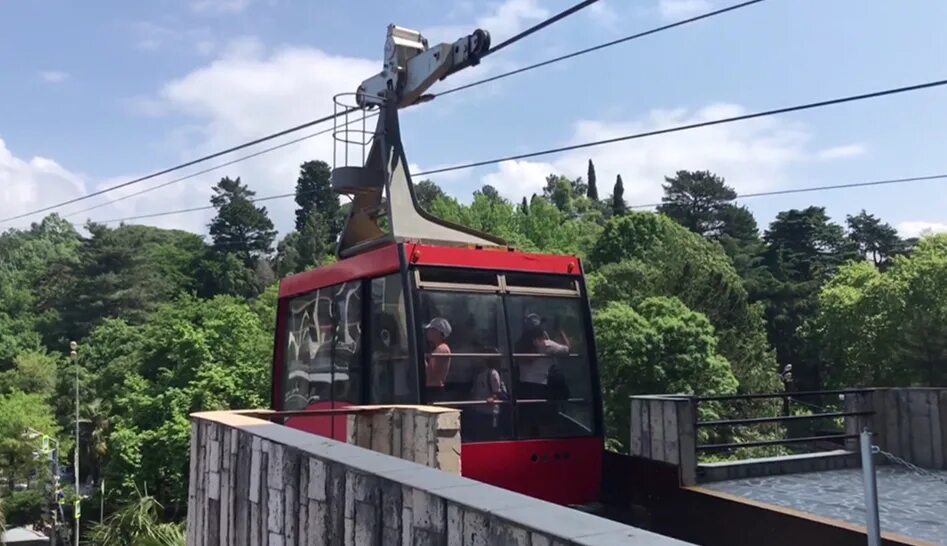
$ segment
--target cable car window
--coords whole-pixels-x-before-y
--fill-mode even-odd
[[[456,407],[462,410],[461,430],[464,442],[506,439],[512,438],[512,408],[509,397],[511,377],[510,364],[506,341],[506,328],[501,297],[497,294],[426,291],[420,291],[418,315],[422,332],[425,378],[425,400],[429,403]]]
[[[331,289],[326,288],[292,299],[287,306],[285,359],[284,364],[286,372],[283,407],[288,410],[304,409],[310,405],[331,400],[331,384],[332,342],[334,338],[334,323]]]
[[[498,286],[498,274],[494,271],[469,269],[434,267],[418,268],[419,280],[423,283],[442,283],[475,285]]]
[[[506,285],[512,290],[518,287],[535,288],[544,288],[562,290],[577,291],[576,282],[574,277],[554,275],[528,274],[516,273],[508,273],[505,275]]]
[[[371,280],[372,314],[369,333],[371,346],[369,400],[374,404],[407,403],[417,403],[417,367],[411,362],[408,351],[405,306],[400,274],[395,274]]]
[[[594,409],[590,363],[585,335],[581,299],[543,296],[510,295],[507,299],[507,307],[510,317],[510,332],[513,343],[513,361],[518,370],[518,381],[513,391],[516,397],[517,412],[516,429],[518,438],[548,438],[592,435],[594,428]]]
[[[361,281],[356,281],[334,286],[333,304],[337,314],[334,331],[335,336],[332,360],[332,401],[353,404],[362,403],[361,384],[361,314],[362,316]]]

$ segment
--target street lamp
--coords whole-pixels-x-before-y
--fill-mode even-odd
[[[75,446],[74,457],[75,491],[76,495],[74,503],[75,537],[75,546],[79,546],[80,506],[80,502],[79,453],[79,370],[77,357],[78,344],[74,341],[69,342],[70,353],[70,357],[75,368]]]
[[[50,455],[53,475],[52,494],[55,507],[52,512],[53,525],[50,540],[51,546],[55,546],[58,541],[58,534],[59,527],[58,514],[61,509],[60,496],[60,473],[59,462],[60,444],[58,440],[47,435],[28,426],[25,438],[32,440],[42,438],[42,446],[40,450],[40,455]],[[54,446],[51,452],[49,445],[51,441]]]

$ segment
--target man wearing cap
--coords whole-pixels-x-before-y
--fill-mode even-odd
[[[426,386],[429,394],[436,397],[443,392],[444,385],[449,371],[451,350],[445,340],[451,335],[451,325],[444,317],[434,317],[424,327],[429,352],[425,360]]]

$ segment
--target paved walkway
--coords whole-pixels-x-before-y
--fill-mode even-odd
[[[748,479],[704,484],[707,488],[827,517],[843,520],[865,526],[864,492],[859,469],[853,469]],[[947,546],[947,471],[935,472],[942,480],[919,475],[899,467],[879,466],[877,474],[880,514],[882,529],[941,545]]]

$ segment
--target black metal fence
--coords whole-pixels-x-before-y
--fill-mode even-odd
[[[695,397],[698,408],[696,415],[701,415],[700,405],[714,404],[720,410],[738,414],[738,417],[701,420],[698,416],[694,426],[697,432],[711,430],[712,434],[698,434],[698,438],[704,438],[706,443],[698,443],[696,449],[698,453],[718,453],[757,447],[776,446],[832,444],[843,446],[845,441],[855,439],[858,435],[844,432],[844,424],[841,430],[827,426],[820,429],[805,425],[830,423],[834,420],[874,415],[874,411],[844,411],[844,396],[870,392],[872,389],[845,389],[843,390],[803,391],[763,394],[726,395]],[[715,439],[733,437],[732,431],[739,427],[747,428],[786,424],[782,438],[753,438],[740,441],[735,440],[715,441]],[[747,401],[766,401],[781,402],[782,415],[746,416],[757,412],[743,408],[738,411],[733,408],[733,404]],[[826,403],[825,398],[832,396],[837,398]],[[769,404],[771,410],[776,408],[776,404]],[[795,414],[799,409],[805,413]]]

